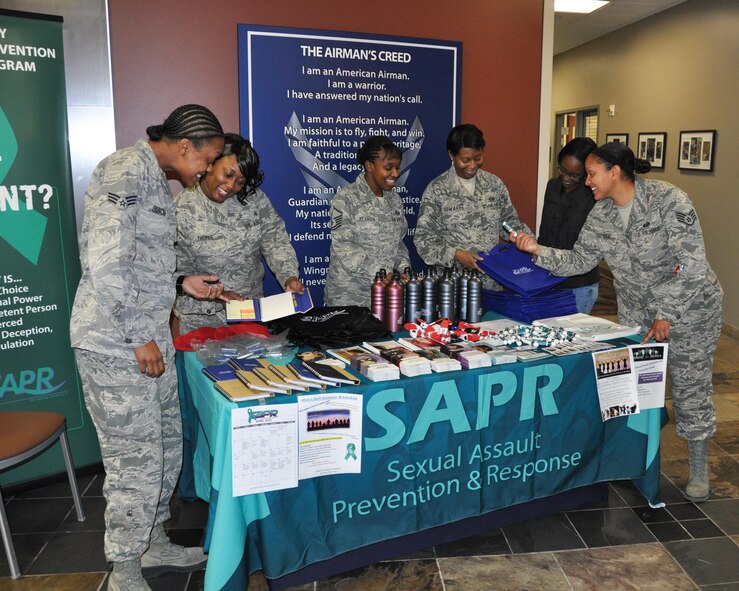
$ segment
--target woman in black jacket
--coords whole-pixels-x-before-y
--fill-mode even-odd
[[[547,183],[538,240],[539,245],[571,250],[590,211],[595,203],[592,192],[584,183],[586,175],[584,167],[585,159],[597,147],[594,141],[585,137],[578,137],[567,143],[558,154],[558,176]],[[599,270],[597,266],[585,274],[571,277],[559,285],[560,289],[571,289],[575,297],[578,312],[589,314],[598,296],[599,278]]]

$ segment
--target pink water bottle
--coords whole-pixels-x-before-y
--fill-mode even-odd
[[[385,315],[384,319],[385,325],[391,332],[397,332],[403,329],[403,287],[400,281],[399,274],[394,274],[392,281],[388,283],[385,289]]]
[[[385,313],[385,291],[386,283],[379,272],[375,274],[375,278],[371,286],[371,308],[373,315],[381,321],[384,321]]]

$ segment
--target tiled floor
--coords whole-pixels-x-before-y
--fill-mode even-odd
[[[662,498],[668,505],[663,509],[649,509],[630,483],[611,482],[607,502],[534,520],[426,550],[402,559],[382,563],[291,589],[295,591],[438,591],[518,590],[543,591],[680,590],[739,591],[739,341],[722,335],[716,356],[714,379],[719,428],[710,449],[712,496],[708,502],[696,505],[685,501],[680,491],[687,478],[687,445],[676,437],[671,423],[662,430]],[[67,484],[58,484],[6,498],[6,507],[23,577],[12,581],[4,555],[0,559],[0,591],[95,591],[106,588],[107,567],[102,550],[104,501],[101,495],[102,475],[81,478],[87,521],[77,523]],[[208,507],[203,502],[187,503],[175,499],[169,533],[176,542],[191,546],[202,542]],[[148,580],[153,590],[165,591],[193,591],[203,589],[203,573],[164,575]],[[262,591],[267,589],[264,578],[255,573],[248,589]]]

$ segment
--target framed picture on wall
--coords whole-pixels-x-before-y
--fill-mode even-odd
[[[628,145],[628,133],[613,133],[611,134],[606,134],[605,139],[606,143],[613,142],[619,142]]]
[[[637,157],[648,161],[654,169],[664,168],[665,155],[667,132],[641,132],[638,134]]]
[[[716,130],[700,130],[698,131],[680,131],[680,139],[678,161],[678,169],[683,170],[713,171],[714,161]]]

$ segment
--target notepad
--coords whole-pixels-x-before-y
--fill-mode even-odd
[[[240,379],[231,379],[229,380],[216,381],[214,384],[216,390],[230,400],[236,402],[246,400],[272,397],[273,393],[265,391],[255,391],[248,387]]]
[[[290,291],[262,298],[239,300],[232,300],[226,304],[226,319],[228,323],[251,322],[266,322],[298,313],[303,313],[313,308],[313,302],[308,288],[302,294]]]
[[[329,380],[339,384],[356,385],[360,384],[361,380],[343,369],[335,366],[308,361],[302,361],[303,366],[316,376],[322,379]]]

